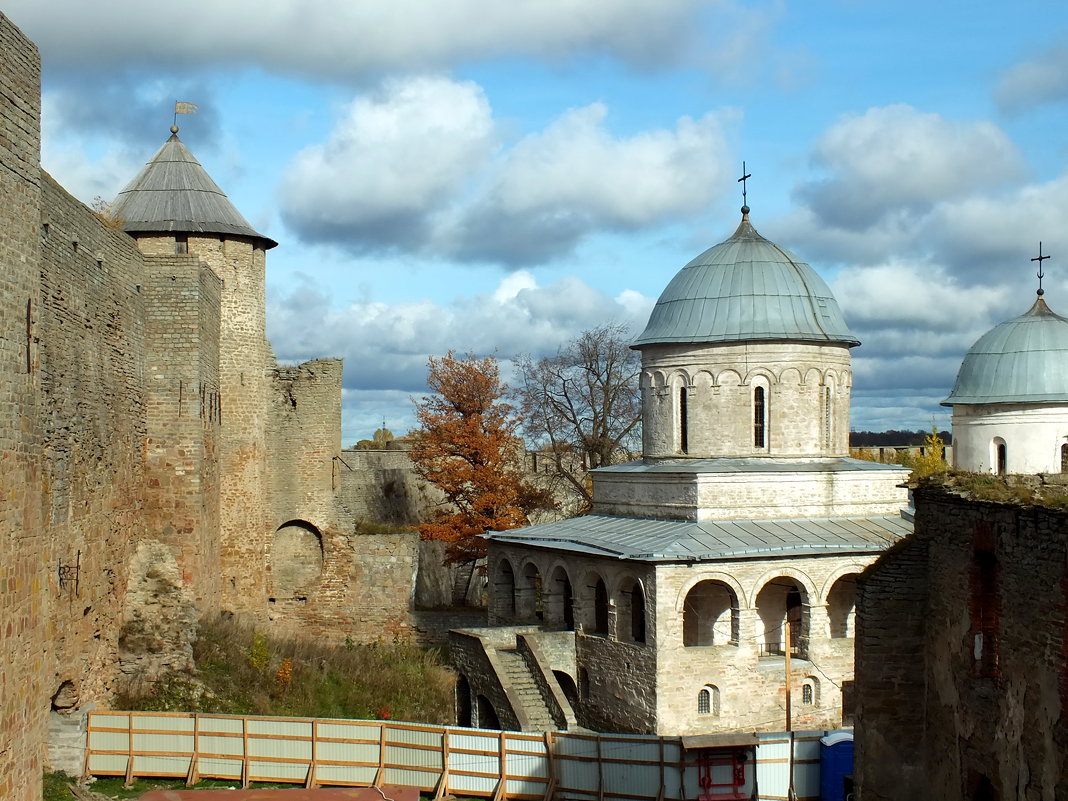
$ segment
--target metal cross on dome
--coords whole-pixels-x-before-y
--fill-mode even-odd
[[[747,199],[747,192],[746,181],[753,176],[746,172],[746,165],[744,160],[743,163],[743,175],[737,180],[743,184],[743,213],[748,212]]]
[[[1039,256],[1031,258],[1032,262],[1038,261],[1038,268],[1037,277],[1039,280],[1039,286],[1037,292],[1037,296],[1041,296],[1045,293],[1042,287],[1042,280],[1044,277],[1042,262],[1051,256],[1042,254],[1042,243],[1040,240],[1039,245]]]

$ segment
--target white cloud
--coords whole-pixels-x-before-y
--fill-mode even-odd
[[[1035,57],[1017,64],[1005,71],[998,81],[994,94],[995,100],[1004,112],[1017,112],[1035,106],[1068,99],[1068,47],[1058,46],[1049,49]]]
[[[613,136],[606,124],[607,109],[601,103],[567,111],[543,130],[525,135],[509,147],[504,146],[485,95],[476,84],[443,78],[415,77],[388,81],[374,96],[355,99],[326,142],[303,150],[288,168],[282,190],[283,217],[305,240],[335,243],[355,252],[397,251],[456,260],[532,264],[566,254],[586,236],[597,231],[637,229],[691,214],[711,202],[730,183],[725,168],[728,159],[723,130],[735,119],[732,112],[679,119],[673,129],[655,129],[624,137]]]
[[[876,224],[889,213],[922,213],[936,203],[966,195],[979,189],[1001,185],[1023,174],[1022,158],[1006,134],[989,121],[957,121],[901,104],[870,109],[862,115],[847,115],[825,132],[816,144],[812,157],[815,164],[829,174],[826,178],[801,185],[796,193],[824,223],[847,229],[861,230]]]
[[[701,8],[719,4],[708,0],[467,0],[392,0],[388,2],[352,2],[348,0],[277,0],[267,3],[244,0],[189,0],[167,9],[139,0],[112,0],[94,5],[77,0],[8,0],[4,11],[62,65],[92,64],[106,68],[118,64],[139,63],[204,66],[209,64],[248,63],[284,74],[350,79],[389,70],[423,70],[447,67],[458,61],[503,56],[526,55],[556,59],[581,51],[606,51],[635,63],[674,61],[690,50],[695,38],[694,16]]]

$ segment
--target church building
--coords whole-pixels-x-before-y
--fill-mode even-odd
[[[678,735],[841,726],[853,679],[853,629],[856,576],[886,548],[908,533],[906,469],[848,457],[852,348],[858,344],[828,286],[808,264],[756,232],[746,205],[734,235],[690,261],[668,284],[634,345],[642,354],[643,460],[592,471],[594,502],[588,516],[488,535],[489,629],[454,634],[452,651],[462,673],[458,706],[467,723],[527,725],[545,717],[514,708],[540,705],[514,664],[527,667],[555,724],[571,723],[599,730]]]

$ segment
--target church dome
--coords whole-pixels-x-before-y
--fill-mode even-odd
[[[1025,314],[1000,324],[982,336],[968,351],[959,370],[953,390],[941,405],[1046,402],[1068,402],[1068,319],[1053,313],[1040,296]]]
[[[177,136],[177,128],[172,128],[172,135],[149,162],[119,194],[111,209],[111,214],[122,223],[122,229],[130,233],[202,233],[244,236],[259,240],[268,248],[276,247],[277,242],[256,232]]]
[[[712,343],[757,340],[788,340],[823,343],[840,343],[849,347],[860,344],[847,325],[829,287],[812,268],[793,254],[761,236],[749,222],[747,208],[743,208],[743,220],[730,238],[699,255],[678,272],[662,293],[651,314],[648,324],[632,347],[672,343]]]

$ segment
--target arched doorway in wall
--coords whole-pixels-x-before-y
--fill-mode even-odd
[[[855,631],[855,602],[856,596],[857,574],[847,574],[836,580],[827,596],[827,611],[831,638],[853,638]]]
[[[523,568],[520,586],[517,593],[517,611],[521,620],[530,621],[540,621],[544,619],[542,576],[536,565],[532,562],[527,562]]]
[[[553,571],[547,586],[547,591],[544,595],[545,621],[555,626],[560,626],[566,630],[574,630],[575,626],[574,600],[572,584],[566,569],[562,566],[557,566]]]
[[[798,581],[788,576],[778,576],[766,582],[756,596],[760,649],[761,656],[784,655],[788,631],[793,655],[803,657],[807,654],[808,622],[808,593]]]
[[[320,580],[324,565],[324,551],[322,535],[318,528],[307,521],[294,519],[284,523],[275,531],[271,541],[271,598],[281,600],[306,600],[308,594]]]
[[[514,572],[509,559],[501,559],[498,568],[495,586],[496,603],[498,614],[509,620],[514,620],[516,616],[516,586]]]
[[[578,622],[587,635],[607,637],[609,632],[609,607],[607,585],[603,578],[596,572],[590,572],[582,580],[576,611]]]
[[[617,611],[617,639],[637,643],[646,643],[646,608],[644,592],[642,585],[636,578],[628,576],[621,582],[619,592],[619,603]]]
[[[492,704],[485,696],[480,694],[476,700],[476,716],[475,725],[480,728],[501,730],[500,721],[496,711]]]
[[[553,674],[565,697],[571,705],[573,710],[577,707],[579,700],[578,688],[573,678],[566,672],[559,670],[553,670]]]
[[[683,607],[683,642],[686,647],[726,644],[737,644],[739,639],[739,607],[737,595],[733,589],[722,581],[707,579],[697,583],[687,593]]]
[[[472,694],[470,685],[465,675],[460,674],[455,687],[455,698],[457,725],[465,727],[469,727],[473,726]]]

